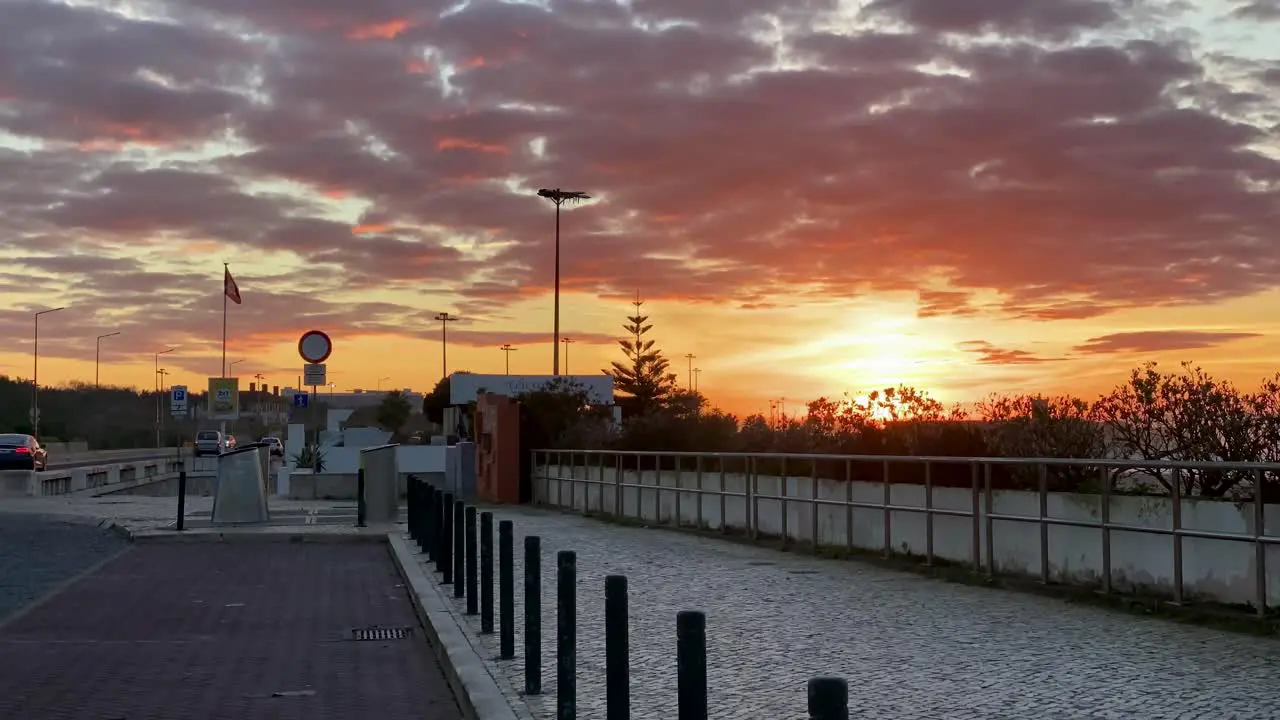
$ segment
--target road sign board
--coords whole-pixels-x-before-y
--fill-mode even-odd
[[[309,395],[305,393],[296,393],[293,397],[293,408],[303,409],[307,408],[309,404]]]
[[[327,366],[322,363],[309,363],[304,365],[303,374],[303,384],[307,386],[318,386],[327,384]]]
[[[188,390],[186,386],[182,385],[175,385],[170,388],[171,399],[170,406],[171,412],[176,413],[186,413],[188,405]]]
[[[314,364],[324,363],[332,353],[332,341],[326,333],[318,330],[310,330],[303,334],[299,340],[298,347],[300,355],[307,363]]]

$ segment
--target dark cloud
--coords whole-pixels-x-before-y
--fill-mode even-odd
[[[1275,21],[1280,20],[1280,0],[1253,0],[1237,4],[1231,12],[1231,16],[1238,19],[1257,21]]]
[[[372,297],[384,290],[450,294],[458,312],[481,319],[499,318],[514,303],[547,294],[553,274],[554,208],[533,194],[539,186],[585,190],[596,200],[561,214],[562,286],[566,291],[620,299],[634,295],[761,307],[895,291],[919,293],[921,316],[990,313],[1037,319],[1087,318],[1127,308],[1210,302],[1271,289],[1280,270],[1280,161],[1259,150],[1276,139],[1263,108],[1275,106],[1275,91],[1233,86],[1204,64],[1205,51],[1171,25],[1142,35],[1161,40],[1120,40],[1109,28],[1131,22],[1151,4],[1134,0],[875,0],[852,32],[830,0],[670,0],[447,3],[207,0],[149,4],[147,20],[78,5],[12,0],[0,12],[0,127],[22,136],[21,150],[1,148],[0,203],[11,239],[35,255],[103,262],[98,273],[29,258],[33,289],[63,277],[80,306],[115,307],[142,327],[202,336],[216,317],[216,279],[109,265],[128,255],[174,253],[216,268],[227,257],[282,286]],[[264,294],[264,311],[293,318],[311,312],[360,331],[390,331],[422,309],[398,303],[312,306],[278,289]],[[147,296],[170,304],[153,311]]]
[[[1105,0],[966,0],[959,2],[948,0],[872,0],[863,11],[869,14],[889,16],[926,31],[972,34],[989,33],[1038,36],[1059,39],[1083,30],[1102,28],[1120,19],[1118,8],[1122,3]]]
[[[991,342],[975,340],[960,343],[959,347],[963,350],[977,355],[977,362],[981,364],[994,365],[1026,365],[1057,361],[1063,358],[1042,357],[1028,351],[995,347]]]
[[[1141,353],[1208,348],[1238,340],[1260,337],[1259,333],[1232,332],[1185,331],[1141,331],[1137,332],[1116,333],[1088,339],[1085,343],[1073,348],[1077,352],[1092,354]]]

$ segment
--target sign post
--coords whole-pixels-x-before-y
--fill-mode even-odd
[[[327,384],[327,367],[325,363],[332,353],[333,347],[331,338],[324,332],[319,330],[309,330],[300,337],[298,344],[299,354],[305,362],[303,373],[303,384],[311,386],[311,401],[314,402],[318,386]]]
[[[175,385],[170,387],[170,409],[171,415],[177,417],[186,415],[188,411],[188,388],[184,385]]]

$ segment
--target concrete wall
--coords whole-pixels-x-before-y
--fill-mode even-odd
[[[402,445],[397,448],[397,462],[401,472],[411,473],[445,472],[447,447],[426,445]],[[354,474],[359,468],[360,447],[331,447],[324,450],[324,469],[326,473]]]
[[[535,502],[578,511],[601,512],[654,522],[720,528],[749,531],[823,545],[883,551],[888,517],[889,547],[895,552],[925,555],[928,541],[927,514],[906,509],[885,512],[881,507],[852,507],[848,501],[882,507],[886,499],[884,484],[822,480],[760,476],[754,489],[755,519],[749,518],[746,475],[726,474],[722,481],[720,473],[706,473],[699,479],[693,471],[654,473],[553,465],[536,468]],[[985,566],[989,541],[997,572],[1039,576],[1041,569],[1040,495],[1026,490],[993,492],[992,514],[1031,518],[1032,522],[992,519],[991,539],[987,534],[985,497],[979,496],[978,518],[932,514],[933,548],[936,558],[972,563],[976,532],[980,562]],[[1234,604],[1252,604],[1255,600],[1256,543],[1183,537],[1183,584],[1185,596]],[[1119,590],[1140,589],[1171,594],[1174,582],[1174,540],[1166,535],[1112,529],[1110,558],[1113,587]],[[1059,583],[1098,584],[1103,573],[1102,532],[1099,528],[1048,525],[1049,577]],[[1182,529],[1252,536],[1255,531],[1252,504],[1186,498],[1181,504]],[[1117,496],[1110,499],[1110,523],[1141,528],[1172,528],[1172,498]],[[1101,517],[1101,496],[1050,492],[1047,497],[1048,518],[1097,523]],[[962,488],[933,488],[931,507],[968,515],[974,511],[973,491]],[[1268,544],[1264,550],[1267,606],[1280,607],[1280,545]],[[927,490],[921,485],[890,485],[889,505],[924,510]],[[1280,505],[1265,506],[1265,523],[1270,535],[1280,537]]]
[[[60,470],[55,469],[43,472],[21,471],[0,471],[0,497],[38,497],[62,495],[81,492],[101,491],[92,494],[106,494],[108,488],[131,486],[150,481],[155,478],[176,473],[181,466],[181,461],[176,458],[159,458],[142,461],[104,464]]]

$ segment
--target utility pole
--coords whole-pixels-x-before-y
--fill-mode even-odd
[[[688,362],[688,381],[687,388],[692,392],[694,388],[694,378],[693,361],[697,355],[690,353],[685,356]]]
[[[156,448],[162,447],[163,417],[163,407],[157,415],[156,432]],[[158,380],[158,397],[162,397],[166,386],[165,381],[168,371],[162,367],[157,370]]]
[[[555,225],[554,289],[553,368],[553,375],[559,375],[559,355],[557,347],[560,339],[560,209],[562,204],[567,201],[577,202],[591,198],[586,192],[576,191],[567,191],[559,188],[553,189],[540,189],[537,194],[541,197],[551,200],[556,206]]]
[[[693,391],[698,393],[698,389],[701,370],[700,368],[693,368]]]
[[[97,336],[96,340],[95,359],[95,387],[100,387],[100,375],[99,371],[100,361],[100,353],[101,341],[105,338],[121,335],[121,331],[114,332]]]
[[[575,342],[572,338],[566,337],[561,339],[561,341],[564,345],[564,357],[565,375],[570,375],[569,366],[569,345]]]
[[[449,323],[457,321],[459,319],[447,312],[440,312],[434,318],[442,323],[442,379],[448,377],[447,366],[447,328]]]
[[[510,354],[519,349],[508,343],[501,346],[500,349],[504,352],[505,358],[505,374],[510,376]]]

